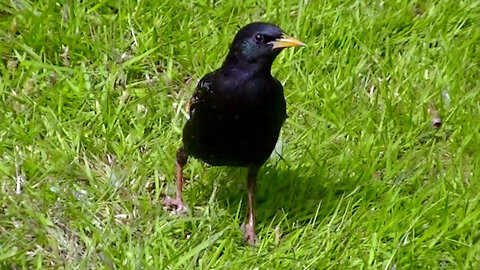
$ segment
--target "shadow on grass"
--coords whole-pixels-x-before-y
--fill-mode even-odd
[[[340,181],[328,177],[326,173],[319,171],[313,174],[313,168],[303,168],[295,169],[281,168],[279,169],[271,167],[269,168],[264,168],[260,171],[256,188],[255,199],[257,214],[257,223],[265,225],[271,222],[275,216],[280,217],[286,215],[290,221],[301,223],[311,221],[319,208],[317,219],[321,219],[333,212],[343,196],[352,192],[358,187],[357,183],[349,181]],[[216,197],[221,208],[227,209],[232,215],[236,214],[237,208],[241,199],[243,212],[241,213],[243,219],[246,212],[246,170],[227,170],[227,178],[235,179],[231,181],[223,181],[217,178],[216,183],[219,186]]]

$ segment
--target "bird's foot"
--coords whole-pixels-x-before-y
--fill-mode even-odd
[[[244,238],[247,243],[253,246],[255,246],[258,242],[258,238],[256,235],[254,226],[250,224],[242,224],[241,227],[241,229],[244,233]]]
[[[187,208],[183,202],[180,198],[172,198],[168,196],[166,196],[163,201],[164,204],[166,209],[170,211],[173,214],[182,215],[186,215],[187,211]]]

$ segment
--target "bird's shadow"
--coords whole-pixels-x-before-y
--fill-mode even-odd
[[[336,179],[329,177],[325,171],[302,167],[295,169],[291,169],[284,167],[279,168],[272,166],[260,170],[256,186],[255,195],[255,201],[257,213],[257,223],[262,224],[270,223],[275,216],[282,216],[287,215],[289,220],[295,222],[307,222],[315,216],[321,218],[326,216],[333,211],[343,196],[353,191],[357,187],[356,183],[345,181],[340,182]],[[238,205],[242,202],[242,207],[245,211],[246,205],[246,170],[230,169],[222,170],[222,174],[217,177],[216,183],[219,187],[216,192],[216,199],[220,207],[227,210],[232,216],[238,211]],[[226,177],[228,179],[217,179]]]

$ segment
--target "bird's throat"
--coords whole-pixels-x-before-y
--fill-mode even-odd
[[[267,56],[258,58],[245,56],[246,55],[240,55],[237,53],[230,51],[222,66],[222,70],[228,71],[232,71],[234,70],[246,72],[252,74],[263,74],[271,76],[271,67],[275,59],[276,55]]]

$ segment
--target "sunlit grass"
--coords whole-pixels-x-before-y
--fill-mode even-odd
[[[184,269],[188,268],[275,269],[362,269],[461,269],[478,267],[480,260],[480,209],[479,205],[480,149],[480,3],[476,1],[244,1],[68,1],[37,1],[15,0],[0,4],[0,180],[0,266],[4,268],[111,268]],[[174,162],[186,113],[186,104],[198,80],[221,64],[236,30],[250,21],[270,21],[309,45],[305,48],[285,51],[276,61],[272,72],[285,86],[289,117],[284,126],[278,152],[261,170],[257,191],[258,247],[245,245],[239,226],[245,218],[245,171],[238,169],[208,167],[192,158],[187,165],[185,197],[191,211],[187,217],[169,216],[160,203],[162,196],[174,193]],[[443,123],[440,128],[432,127],[432,111],[437,111]]]

